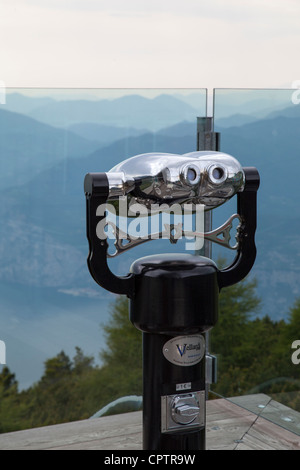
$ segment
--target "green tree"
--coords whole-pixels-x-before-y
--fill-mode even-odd
[[[0,432],[7,432],[16,430],[18,427],[18,423],[20,407],[20,402],[18,392],[18,382],[16,381],[15,374],[11,373],[8,367],[4,366],[0,375]]]
[[[128,305],[128,299],[124,296],[119,296],[112,306],[111,311],[110,319],[108,323],[104,328],[106,339],[106,348],[100,353],[104,364],[100,372],[106,375],[107,385],[110,388],[112,399],[122,396],[133,394],[141,395],[142,391],[142,333],[135,328],[129,320]]]
[[[85,356],[81,348],[75,346],[76,354],[73,359],[73,373],[76,374],[80,375],[87,371],[92,369],[93,368],[94,358],[91,356]]]
[[[64,380],[70,375],[71,371],[72,363],[67,355],[62,350],[58,355],[45,361],[45,372],[41,380],[46,383],[54,383],[60,380]]]
[[[253,345],[251,338],[251,318],[260,311],[261,302],[259,298],[256,294],[256,280],[250,280],[247,278],[242,281],[232,286],[223,289],[220,294],[219,299],[219,316],[218,321],[210,333],[210,351],[218,356],[218,379],[217,384],[212,387],[212,390],[224,396],[233,396],[241,393],[247,387],[248,381],[247,375],[245,371],[252,362],[253,351],[250,351]]]
[[[273,359],[278,372],[276,381],[270,385],[270,389],[275,399],[283,403],[300,411],[300,365],[292,362],[292,355],[294,351],[292,345],[295,340],[300,340],[300,297],[294,301],[287,314],[287,322],[284,322],[281,333],[278,338],[276,345],[273,352]]]
[[[15,393],[17,392],[18,384],[17,380],[16,382],[15,374],[11,373],[8,367],[4,366],[2,371],[0,375],[0,385],[2,393],[5,397],[6,394]]]
[[[27,414],[23,417],[30,423],[29,427],[33,427],[53,424],[85,418],[87,418],[92,414],[93,409],[89,410],[88,395],[85,388],[82,384],[86,384],[88,376],[94,371],[92,365],[94,357],[85,356],[82,350],[76,346],[76,353],[72,361],[66,353],[62,351],[56,356],[45,361],[45,366],[44,373],[40,380],[25,393],[23,399],[26,403]]]
[[[233,363],[239,363],[245,360],[244,348],[247,341],[247,336],[249,332],[246,327],[252,317],[259,311],[261,302],[257,296],[255,290],[257,284],[255,280],[246,280],[229,287],[223,289],[220,294],[219,301],[219,315],[218,322],[212,330],[210,335],[211,345],[211,350],[221,355],[225,366],[231,365]]]
[[[292,341],[300,337],[300,298],[295,303],[290,309],[287,322],[282,320],[274,321],[267,315],[261,318],[253,316],[259,312],[260,302],[255,293],[256,283],[247,279],[242,282],[221,292],[220,299],[220,312],[218,324],[211,330],[211,349],[218,357],[218,383],[212,387],[214,391],[224,396],[232,396],[250,393],[266,393],[281,402],[299,409],[300,402],[299,389],[300,369],[292,364],[291,357],[292,352],[291,347]]]
[[[294,304],[290,307],[288,314],[288,322],[286,327],[285,336],[285,341],[291,345],[291,343],[295,340],[300,340],[300,297],[295,300]]]

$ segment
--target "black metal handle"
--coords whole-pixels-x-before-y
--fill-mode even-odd
[[[237,211],[242,220],[241,237],[240,244],[236,258],[230,266],[218,272],[218,281],[220,289],[234,284],[242,280],[250,271],[255,261],[256,255],[255,235],[257,223],[257,192],[259,187],[260,181],[258,170],[253,167],[247,167],[243,169],[245,173],[245,186],[243,192],[237,193]]]
[[[89,253],[87,261],[89,270],[94,280],[102,287],[116,294],[124,294],[129,297],[133,297],[133,290],[134,286],[132,273],[125,276],[117,276],[112,273],[107,263],[107,254],[108,244],[100,223],[105,217],[105,210],[102,215],[97,215],[97,210],[99,206],[107,202],[109,191],[109,185],[106,173],[89,173],[85,176],[84,185],[84,189],[86,197],[87,231],[87,238],[89,242]]]

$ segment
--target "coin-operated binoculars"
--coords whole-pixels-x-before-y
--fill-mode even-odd
[[[90,173],[86,175],[84,185],[87,204],[87,235],[89,243],[88,267],[93,278],[99,285],[112,292],[127,295],[130,300],[130,320],[143,334],[143,449],[148,450],[205,450],[205,343],[204,334],[216,324],[218,316],[218,298],[221,288],[237,283],[250,272],[256,257],[255,235],[256,227],[256,197],[259,184],[259,172],[253,167],[243,168],[235,158],[224,153],[211,151],[201,151],[183,155],[163,154],[146,154],[136,156],[124,161],[106,173]],[[237,210],[224,225],[207,233],[188,230],[180,223],[166,225],[161,232],[148,236],[138,237],[129,235],[107,216],[109,210],[121,219],[120,202],[130,218],[137,214],[152,215],[160,208],[176,204],[182,208],[189,204],[191,212],[197,212],[197,206],[211,211],[225,202],[237,194]],[[180,236],[207,239],[237,251],[233,263],[221,271],[210,258],[183,253],[175,254],[160,254],[144,257],[135,261],[126,275],[120,276],[113,274],[108,265],[108,257],[113,257],[153,238],[163,238],[168,233],[171,242],[175,243]],[[107,226],[112,228],[115,238],[115,253],[108,255]],[[229,242],[233,219],[238,219],[234,247]]]

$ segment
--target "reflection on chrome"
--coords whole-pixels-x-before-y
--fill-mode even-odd
[[[145,205],[148,209],[153,203],[162,204],[203,204],[206,211],[219,206],[243,189],[245,179],[243,170],[239,162],[233,157],[225,153],[212,151],[199,151],[182,155],[162,153],[152,153],[137,155],[122,162],[110,170],[107,174],[110,189],[108,201],[112,202],[123,196],[127,195],[129,209],[131,205],[138,203]]]

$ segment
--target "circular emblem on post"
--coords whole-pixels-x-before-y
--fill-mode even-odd
[[[194,335],[190,336],[181,336],[175,337],[165,343],[163,347],[163,354],[166,359],[173,364],[180,366],[191,366],[196,364],[201,361],[204,355],[205,351],[205,341],[203,335]]]

